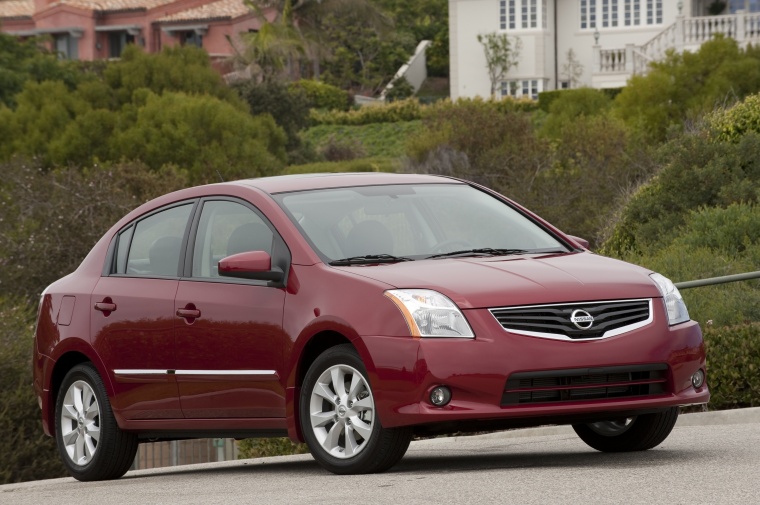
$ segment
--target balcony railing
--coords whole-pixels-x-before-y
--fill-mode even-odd
[[[700,45],[719,35],[735,39],[741,45],[760,42],[760,13],[742,13],[729,15],[697,17],[688,18],[681,16],[649,41],[639,46],[632,44],[627,45],[623,48],[603,48],[594,45],[594,61],[593,76],[594,84],[618,82],[621,86],[632,74],[646,74],[651,62],[662,60],[669,50],[680,52],[687,50],[696,51]]]

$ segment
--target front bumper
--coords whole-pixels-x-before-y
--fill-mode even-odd
[[[692,373],[705,368],[705,353],[700,327],[692,321],[669,328],[663,306],[655,302],[653,322],[642,328],[608,339],[589,341],[563,341],[516,335],[504,330],[487,310],[470,310],[465,313],[476,334],[476,339],[444,339],[397,337],[366,337],[361,339],[366,351],[365,361],[373,388],[378,416],[384,427],[450,424],[448,431],[456,431],[474,423],[500,422],[506,427],[579,422],[658,411],[675,406],[707,403],[710,397],[707,383],[696,390],[691,383]],[[611,398],[508,405],[501,405],[508,377],[517,372],[526,372],[641,365],[666,364],[664,390],[656,394],[626,398]],[[452,401],[444,407],[434,407],[428,399],[430,391],[438,385],[446,385],[452,390]]]

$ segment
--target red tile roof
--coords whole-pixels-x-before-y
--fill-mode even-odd
[[[179,12],[159,19],[159,21],[166,22],[189,21],[213,20],[218,19],[233,19],[251,13],[251,10],[244,4],[243,0],[219,0],[204,5]]]
[[[22,18],[26,17],[30,18],[34,13],[34,0],[2,0],[0,3],[0,18]]]

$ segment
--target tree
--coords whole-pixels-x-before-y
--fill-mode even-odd
[[[15,36],[0,32],[0,104],[15,108],[16,102],[15,97],[23,88],[26,81],[33,81],[39,83],[46,80],[58,80],[63,82],[71,89],[83,78],[77,68],[76,63],[68,60],[62,61],[57,58],[56,54],[48,50],[41,44],[39,39],[33,38],[21,41]]]
[[[571,47],[566,54],[566,63],[563,64],[562,68],[561,75],[567,79],[570,88],[576,88],[578,85],[583,74],[583,66],[577,59],[574,51]]]
[[[392,26],[391,20],[369,0],[274,0],[267,2],[249,0],[248,4],[258,15],[263,24],[259,32],[243,36],[247,48],[238,54],[238,62],[254,70],[264,80],[283,79],[296,79],[300,77],[301,59],[311,62],[313,77],[320,79],[322,62],[330,59],[332,46],[330,38],[325,31],[331,25],[327,17],[331,14],[349,12],[359,17],[362,25],[376,27],[381,25]]]
[[[752,93],[760,91],[760,51],[751,47],[742,50],[734,40],[718,36],[703,44],[697,52],[670,53],[664,61],[653,63],[648,74],[633,76],[627,85],[614,101],[614,113],[645,141],[663,141],[670,127],[679,129],[686,125],[693,124],[700,116],[716,107],[729,105]]]
[[[478,34],[477,41],[483,45],[488,73],[491,85],[491,97],[496,97],[496,92],[500,83],[504,81],[506,76],[510,69],[517,66],[519,62],[519,56],[522,45],[520,37],[513,37],[514,41],[505,33],[500,34],[495,32],[484,34]]]

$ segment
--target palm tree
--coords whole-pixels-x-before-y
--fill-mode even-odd
[[[264,80],[272,79],[282,75],[284,69],[288,70],[287,74],[292,77],[296,69],[296,63],[303,58],[311,62],[314,78],[320,79],[320,62],[330,57],[329,43],[322,28],[325,20],[329,15],[347,12],[358,15],[368,24],[385,31],[392,27],[392,20],[369,0],[245,0],[247,5],[258,15],[262,22],[262,27],[258,32],[245,35],[246,51],[239,55],[241,60],[248,65],[255,65]]]

